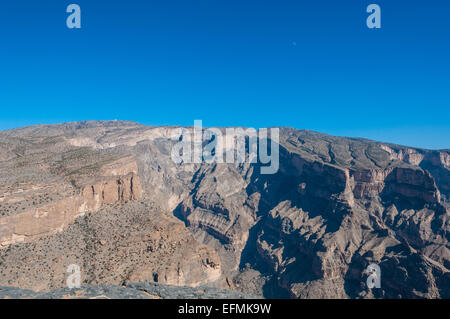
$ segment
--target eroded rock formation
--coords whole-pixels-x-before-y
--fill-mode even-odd
[[[50,236],[63,231],[66,227],[74,222],[76,218],[87,213],[94,213],[106,205],[138,199],[142,198],[142,191],[135,162],[122,162],[108,164],[114,169],[109,169],[105,167],[100,168],[100,174],[90,178],[82,176],[80,181],[70,180],[74,183],[82,184],[84,186],[78,186],[74,195],[64,197],[36,207],[31,207],[26,211],[6,217],[0,218],[0,248],[4,248],[11,244],[27,242],[31,242],[42,237]],[[14,194],[2,198],[2,204],[7,204],[12,201],[16,201]],[[56,185],[55,193],[59,187],[60,188],[67,185]],[[30,190],[21,190],[20,195]],[[124,164],[123,168],[116,164]],[[85,179],[91,179],[87,182]]]
[[[5,281],[0,284],[44,290],[63,286],[66,264],[81,260],[88,272],[86,284],[117,284],[121,281],[160,281],[176,285],[212,285],[270,297],[311,298],[450,298],[450,252],[449,248],[450,212],[450,151],[423,150],[367,140],[334,137],[314,132],[284,128],[280,129],[280,170],[274,175],[261,175],[258,164],[176,164],[171,159],[173,127],[149,127],[130,122],[111,121],[73,123],[23,128],[0,133],[2,152],[0,184],[0,208],[3,242],[4,249],[0,251]],[[377,263],[381,269],[381,289],[369,289],[366,284],[368,264]],[[52,275],[27,272],[13,275],[12,264],[21,265],[18,269],[41,269],[54,264]],[[48,259],[68,251],[77,252],[54,263]],[[40,285],[27,287],[25,281],[38,275]],[[68,248],[51,246],[53,242],[75,243]],[[23,225],[20,232],[11,232],[17,224]],[[88,239],[100,244],[81,244]],[[39,249],[45,249],[45,254],[35,255]],[[28,234],[25,240],[16,236]],[[26,256],[33,256],[28,264]]]

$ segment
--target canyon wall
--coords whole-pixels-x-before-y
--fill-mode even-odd
[[[86,282],[96,284],[135,280],[195,286],[207,284],[269,297],[306,298],[448,298],[450,294],[450,204],[450,151],[425,150],[360,139],[335,137],[310,131],[280,127],[280,170],[272,175],[261,175],[260,164],[176,163],[171,160],[172,134],[177,127],[147,127],[134,122],[107,122],[87,122],[25,128],[0,134],[0,142],[8,146],[0,168],[12,170],[19,176],[26,176],[26,183],[9,175],[0,175],[0,212],[4,233],[9,234],[3,244],[14,252],[0,249],[10,285],[26,285],[26,278],[40,275],[29,273],[25,276],[15,273],[11,265],[22,262],[18,256],[29,255],[38,247],[50,256],[57,251],[73,251],[80,255],[71,257],[84,262],[89,270]],[[382,272],[382,288],[377,290],[366,287],[367,265],[378,264]],[[63,265],[70,261],[64,257],[57,265],[54,276],[39,277],[43,289],[56,283],[63,284]],[[47,261],[37,258],[30,262],[35,269],[42,269]],[[34,197],[26,198],[24,189],[30,185],[36,186]],[[69,248],[49,248],[62,237]],[[50,161],[39,152],[44,148],[55,154]],[[29,203],[38,200],[46,203],[30,209],[26,208]],[[12,147],[17,139],[26,144],[19,149]],[[53,188],[58,189],[49,200],[45,195]],[[13,232],[11,227],[21,224],[21,232]],[[48,175],[44,183],[41,171]],[[28,238],[20,239],[24,233],[30,234]]]
[[[101,170],[106,176],[96,176],[94,180],[89,184],[81,186],[77,194],[69,197],[63,198],[39,207],[34,207],[27,211],[11,216],[0,218],[0,248],[4,248],[11,244],[36,241],[36,239],[47,236],[51,236],[62,231],[79,217],[87,213],[95,213],[105,205],[109,205],[118,202],[124,202],[142,198],[142,191],[138,175],[136,175],[136,162],[131,162],[123,166],[111,165],[115,168],[111,170],[104,167]],[[9,198],[4,198],[4,202],[8,202]]]

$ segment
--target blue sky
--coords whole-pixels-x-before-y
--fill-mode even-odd
[[[122,119],[154,125],[192,125],[195,119],[202,119],[205,126],[289,126],[314,130],[334,135],[357,136],[425,148],[450,148],[450,2],[441,0],[301,0],[294,1],[274,0],[168,0],[154,1],[72,0],[68,1],[36,0],[2,0],[0,6],[0,129],[36,124],[68,121]],[[366,27],[366,6],[371,3],[380,4],[382,11],[382,29],[372,31]],[[78,3],[82,10],[82,29],[76,30],[66,28],[66,7],[71,3]]]

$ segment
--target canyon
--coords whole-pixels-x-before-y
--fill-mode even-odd
[[[426,150],[355,138],[336,137],[311,131],[279,127],[279,170],[274,174],[261,174],[260,163],[177,163],[171,160],[171,151],[176,142],[171,139],[176,126],[154,127],[126,121],[87,121],[52,125],[39,125],[0,132],[0,285],[42,292],[64,288],[67,265],[76,264],[81,268],[83,285],[125,285],[136,282],[221,289],[270,298],[450,298],[450,252],[449,248],[450,212],[450,150]],[[374,263],[381,268],[381,288],[370,289],[366,286],[367,266]]]

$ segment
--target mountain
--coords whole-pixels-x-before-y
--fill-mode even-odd
[[[156,127],[121,121],[89,121],[52,125],[41,125],[0,132],[0,285],[44,292],[65,287],[68,265],[79,265],[83,285],[119,285],[135,282],[156,282],[169,285],[194,287],[205,286],[231,290],[272,298],[450,298],[450,252],[449,248],[450,212],[450,150],[425,150],[361,139],[337,137],[305,130],[279,127],[279,139],[270,147],[279,149],[279,168],[275,174],[263,174],[262,163],[194,163],[173,161],[172,150],[178,141],[171,138],[180,127]],[[367,267],[373,263],[380,268],[381,287],[369,289]],[[194,132],[190,126],[185,132]],[[221,130],[227,137],[226,127]]]

